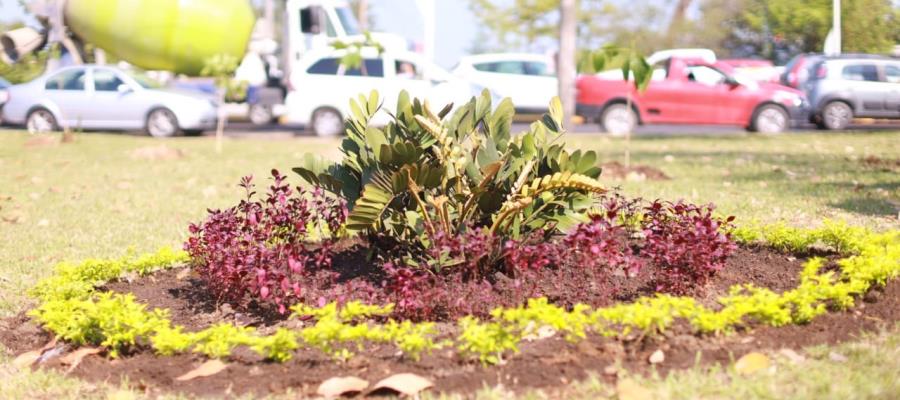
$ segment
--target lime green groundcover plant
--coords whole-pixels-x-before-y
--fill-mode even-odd
[[[780,294],[750,285],[736,285],[727,296],[719,298],[720,309],[713,310],[696,303],[692,298],[663,295],[641,298],[633,303],[595,309],[580,304],[569,310],[550,304],[544,298],[532,299],[523,307],[494,309],[490,321],[467,317],[458,320],[456,337],[440,338],[433,323],[415,323],[390,320],[380,324],[371,322],[390,313],[393,305],[379,306],[352,302],[339,306],[334,302],[318,309],[300,305],[292,308],[293,316],[312,316],[316,323],[299,330],[280,328],[273,334],[263,335],[251,328],[221,323],[199,332],[188,333],[170,322],[167,310],[148,311],[129,294],[100,293],[94,287],[127,274],[146,275],[157,270],[182,266],[187,260],[186,253],[165,248],[154,254],[111,260],[88,260],[77,265],[63,263],[56,266],[56,274],[38,283],[30,292],[42,303],[29,314],[59,338],[77,345],[97,345],[105,347],[113,358],[128,350],[150,347],[162,356],[191,351],[215,358],[227,357],[237,346],[246,346],[270,360],[281,362],[290,359],[293,351],[304,345],[319,349],[339,360],[346,360],[367,343],[392,343],[413,360],[436,348],[454,346],[464,357],[474,357],[486,364],[499,363],[505,354],[517,351],[519,342],[537,334],[539,329],[552,329],[571,341],[583,340],[590,331],[607,336],[625,335],[637,330],[645,335],[663,332],[678,319],[686,320],[698,333],[709,334],[731,333],[737,328],[760,324],[774,326],[805,323],[826,312],[828,307],[845,308],[853,306],[857,296],[900,275],[900,231],[878,232],[827,221],[818,229],[799,229],[779,225],[737,228],[732,234],[744,244],[765,244],[785,251],[802,252],[814,247],[827,247],[838,251],[846,257],[837,261],[841,273],[821,271],[825,261],[819,257],[808,260],[801,273],[799,287]]]

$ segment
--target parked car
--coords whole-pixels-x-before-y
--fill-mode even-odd
[[[839,55],[826,56],[820,53],[803,53],[794,57],[785,65],[780,78],[780,82],[784,85],[803,90],[812,73],[813,66],[819,62],[826,59],[858,58],[865,58],[882,59],[886,56],[868,54],[846,53]]]
[[[730,66],[735,73],[760,82],[779,82],[780,75],[772,62],[768,60],[750,59],[721,59],[717,62]]]
[[[4,107],[4,115],[9,123],[23,125],[31,132],[55,131],[61,127],[92,129],[129,130],[143,129],[152,136],[159,137],[173,136],[179,133],[196,133],[216,127],[217,105],[213,99],[196,92],[159,88],[156,83],[140,74],[126,72],[113,66],[83,65],[62,68],[45,74],[27,83],[11,86],[9,90],[10,99]]]
[[[811,105],[811,121],[824,129],[845,129],[855,117],[886,118],[900,118],[900,59],[884,57],[844,57],[837,58],[823,58],[813,65],[809,80],[804,86]]]
[[[9,97],[8,89],[12,84],[4,78],[0,77],[0,124],[4,123],[3,122],[3,105],[8,101]]]
[[[817,53],[803,53],[795,56],[786,64],[780,78],[781,84],[794,88],[802,88],[805,84],[809,76],[809,68],[811,65],[824,57],[824,55]]]
[[[435,64],[427,61],[417,54],[404,51],[387,51],[379,54],[372,49],[364,49],[360,68],[347,68],[340,63],[340,58],[347,53],[342,50],[323,49],[310,52],[293,71],[289,80],[289,90],[285,100],[285,111],[284,122],[307,126],[318,136],[334,136],[344,132],[344,118],[350,115],[349,100],[361,94],[367,94],[372,90],[377,90],[384,101],[382,108],[393,113],[398,94],[405,89],[411,97],[427,99],[438,108],[450,103],[459,105],[467,101],[480,92],[482,88],[455,77]],[[373,117],[372,124],[386,124],[390,119],[386,112],[380,112]]]
[[[453,70],[453,74],[467,80],[488,88],[499,96],[510,97],[518,113],[539,114],[547,111],[549,100],[557,95],[558,87],[553,60],[548,56],[536,54],[512,53],[498,53],[494,54],[482,54],[462,57],[457,65]]]
[[[577,102],[576,113],[589,121],[597,121],[608,133],[621,134],[632,130],[636,124],[716,124],[745,126],[748,130],[769,133],[777,133],[788,129],[793,121],[802,121],[807,118],[805,98],[801,91],[780,85],[749,80],[732,75],[727,65],[695,59],[671,58],[661,65],[654,66],[652,78],[646,91],[640,93],[635,90],[632,83],[623,81],[620,74],[617,79],[609,79],[592,75],[580,76],[577,81]],[[625,106],[629,94],[632,101],[632,109]]]

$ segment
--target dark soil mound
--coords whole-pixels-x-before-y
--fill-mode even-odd
[[[620,340],[592,336],[576,344],[571,344],[558,337],[522,343],[521,352],[510,356],[505,364],[488,367],[462,359],[451,349],[436,351],[417,362],[400,358],[393,346],[371,346],[345,363],[336,362],[318,350],[306,349],[298,351],[292,360],[283,364],[264,362],[250,351],[236,351],[225,370],[213,376],[184,382],[174,379],[200,364],[204,358],[189,354],[161,358],[146,350],[114,360],[89,356],[73,371],[73,375],[91,381],[119,381],[125,378],[133,385],[152,394],[171,391],[216,396],[250,393],[260,394],[279,393],[289,389],[312,396],[320,382],[331,377],[353,375],[374,382],[395,373],[410,372],[431,378],[439,391],[471,392],[488,385],[502,384],[513,389],[550,388],[586,377],[589,371],[599,372],[618,361],[633,372],[648,373],[654,369],[663,373],[693,366],[698,356],[703,363],[727,362],[748,352],[762,349],[795,348],[816,344],[829,344],[857,338],[860,332],[874,330],[900,319],[900,282],[895,281],[883,288],[874,289],[855,309],[820,316],[810,324],[777,328],[762,327],[751,332],[724,337],[702,337],[691,334],[686,327],[673,329],[663,337],[633,337]],[[135,281],[110,283],[106,289],[134,293],[137,299],[153,307],[169,308],[173,322],[192,330],[199,330],[215,322],[227,321],[256,326],[265,331],[290,323],[276,316],[256,313],[253,309],[236,311],[227,306],[216,307],[196,279],[181,269],[159,273]],[[697,298],[708,305],[735,283],[750,283],[779,292],[795,287],[802,260],[761,248],[742,248],[731,257],[725,269],[717,275]],[[0,339],[14,355],[38,348],[50,338],[21,314],[0,323]],[[647,362],[649,355],[657,349],[665,351],[665,361],[653,368]],[[621,297],[633,297],[643,294],[640,284],[622,290]],[[457,329],[451,324],[441,323],[438,330],[449,335]],[[41,365],[45,368],[62,368],[55,358]],[[346,253],[347,260],[355,259]]]

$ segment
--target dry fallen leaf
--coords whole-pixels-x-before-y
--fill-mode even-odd
[[[39,358],[43,352],[43,350],[32,350],[34,351],[29,351],[18,356],[14,359],[12,363],[16,368],[23,369],[28,367],[35,363]]]
[[[380,381],[373,387],[372,392],[376,391],[380,389],[387,389],[397,393],[412,396],[416,395],[421,391],[428,388],[433,387],[433,382],[427,379],[412,373],[400,373],[391,376]]]
[[[98,348],[88,347],[84,347],[78,349],[73,352],[66,355],[60,358],[60,363],[70,366],[66,373],[70,372],[80,364],[84,357],[91,355],[100,353],[102,350]]]
[[[176,378],[177,381],[186,381],[201,377],[207,377],[219,373],[227,367],[222,361],[215,359],[205,362],[193,370],[186,373]]]
[[[650,356],[648,360],[651,364],[657,364],[661,363],[665,360],[665,356],[662,350],[655,350]]]
[[[639,385],[631,379],[621,379],[616,386],[616,392],[619,400],[653,400],[654,398],[652,392],[645,388]]]
[[[12,363],[15,367],[20,369],[29,367],[37,361],[41,356],[44,352],[56,346],[57,340],[55,337],[52,340],[39,349],[31,351],[21,354],[14,359]]]
[[[735,370],[739,373],[744,375],[753,373],[760,370],[767,369],[770,364],[769,358],[764,354],[757,352],[751,352],[741,357],[734,365]]]
[[[321,383],[317,390],[317,394],[327,398],[339,397],[339,396],[361,392],[369,386],[368,381],[352,376],[345,377],[332,377]]]

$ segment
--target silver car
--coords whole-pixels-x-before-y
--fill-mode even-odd
[[[112,66],[82,65],[58,69],[26,83],[8,87],[9,99],[3,107],[3,118],[7,123],[25,125],[30,132],[52,131],[61,128],[112,130],[143,130],[155,137],[167,137],[182,133],[195,134],[215,127],[218,106],[214,100],[199,92],[179,91],[159,88],[153,81],[139,74],[131,74]]]
[[[900,60],[886,57],[864,55],[866,56],[846,56],[839,58],[826,58],[813,64],[809,71],[809,78],[804,88],[812,106],[812,120],[822,129],[845,129],[855,117],[900,119]]]

